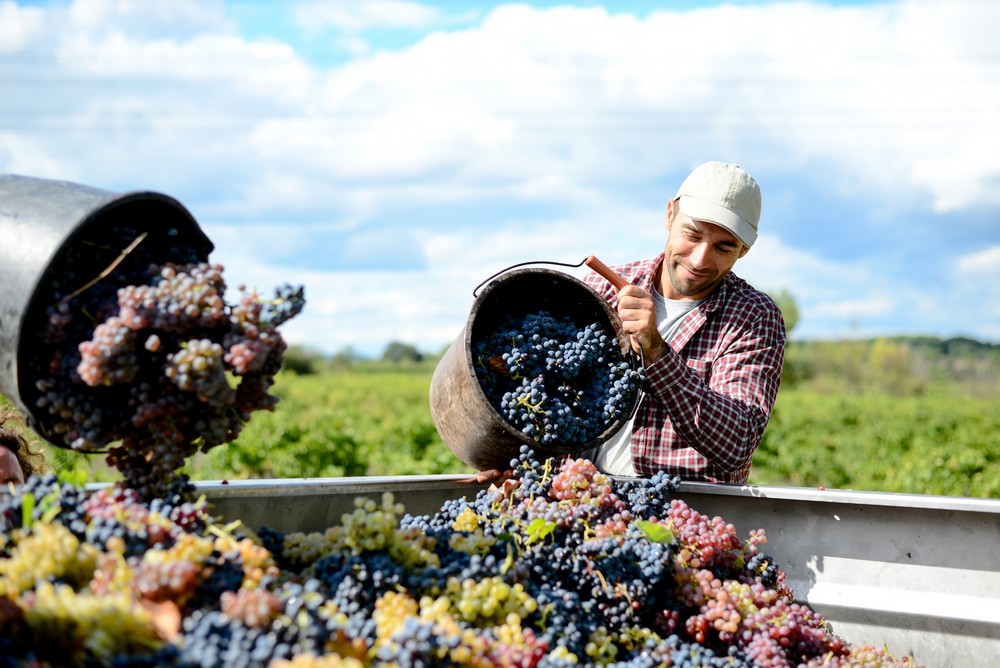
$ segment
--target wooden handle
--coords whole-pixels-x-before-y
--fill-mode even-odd
[[[590,255],[584,263],[597,273],[606,279],[618,290],[630,284],[626,280],[593,255]]]

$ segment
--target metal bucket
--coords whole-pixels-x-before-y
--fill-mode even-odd
[[[41,338],[54,280],[82,289],[112,266],[125,249],[104,247],[90,242],[96,233],[122,221],[145,232],[143,243],[166,256],[168,248],[187,247],[204,261],[214,247],[192,216],[179,202],[162,194],[145,191],[117,194],[75,183],[2,173],[0,178],[0,343],[0,390],[25,416],[29,424],[41,436],[56,443],[45,422],[47,415],[35,413],[34,407],[37,394],[31,374],[32,363],[44,359]]]
[[[489,402],[476,375],[473,356],[473,344],[492,332],[508,317],[521,317],[544,310],[556,317],[567,317],[581,327],[598,321],[606,333],[616,338],[626,359],[635,369],[641,363],[633,353],[619,316],[607,301],[582,281],[562,272],[541,268],[513,269],[490,279],[473,304],[468,322],[435,368],[430,387],[430,406],[433,422],[446,445],[463,462],[479,470],[508,468],[512,459],[517,457],[521,445],[526,444],[545,456],[583,452],[602,444],[619,430],[627,418],[617,420],[591,442],[558,447],[543,446],[508,423]],[[623,413],[630,417],[638,401],[638,392]]]

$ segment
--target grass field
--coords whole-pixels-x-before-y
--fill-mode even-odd
[[[911,396],[898,396],[878,390],[857,391],[806,384],[783,386],[771,421],[751,470],[750,483],[993,498],[1000,498],[1000,416],[994,397],[973,397],[944,385]],[[236,442],[195,456],[186,468],[195,480],[454,473],[471,471],[443,444],[432,423],[428,403],[432,365],[408,366],[378,366],[302,375],[283,371],[274,390],[282,398],[275,413],[256,413]],[[113,480],[118,475],[98,458],[49,448],[49,461],[55,468],[86,469],[91,480]]]

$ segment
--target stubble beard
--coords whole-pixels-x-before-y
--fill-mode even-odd
[[[665,264],[669,279],[674,291],[684,297],[691,298],[697,298],[705,296],[715,289],[721,281],[721,277],[714,275],[705,276],[699,279],[692,280],[683,278],[678,271],[688,272],[678,260],[668,257]]]

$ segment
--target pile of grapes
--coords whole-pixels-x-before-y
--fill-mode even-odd
[[[519,318],[509,317],[494,331],[473,342],[472,351],[477,377],[487,399],[506,422],[550,452],[566,452],[575,447],[590,443],[624,415],[638,394],[643,372],[633,367],[621,352],[618,340],[604,332],[598,322],[581,328],[569,318],[557,318],[545,310]]]
[[[589,665],[622,668],[796,666],[913,666],[880,648],[853,645],[834,635],[816,612],[794,600],[773,560],[762,551],[765,534],[753,530],[745,541],[721,518],[704,516],[673,496],[678,481],[662,475],[616,483],[583,459],[543,460],[522,446],[511,480],[468,499],[448,501],[432,516],[411,516],[391,498],[357,500],[355,510],[323,533],[282,533],[264,528],[257,532],[212,517],[204,503],[186,502],[175,492],[145,503],[134,491],[114,486],[91,493],[49,477],[35,477],[10,494],[0,494],[0,666],[206,667],[318,668],[322,667],[511,666],[561,668]]]
[[[226,303],[222,266],[198,260],[197,254],[178,239],[170,243],[144,239],[139,229],[121,224],[101,229],[93,239],[76,241],[61,266],[54,268],[42,298],[47,306],[40,324],[40,353],[32,358],[28,376],[34,380],[33,396],[27,398],[47,437],[59,446],[89,454],[107,449],[108,460],[145,499],[163,495],[178,478],[176,471],[193,453],[235,440],[254,410],[272,410],[278,399],[268,392],[281,365],[286,345],[276,328],[299,313],[304,303],[302,287],[280,286],[271,300],[243,290],[237,303]],[[113,261],[97,279],[86,283],[81,267],[95,267],[94,256],[100,248],[116,253],[132,240],[141,241]]]

